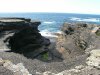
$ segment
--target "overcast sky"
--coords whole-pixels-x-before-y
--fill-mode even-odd
[[[95,14],[100,14],[100,0],[0,0],[0,11],[1,13],[6,12],[49,12],[64,13],[80,13]]]

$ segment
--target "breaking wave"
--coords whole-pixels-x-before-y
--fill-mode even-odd
[[[52,24],[56,22],[54,21],[46,21],[42,23],[46,24]]]
[[[46,29],[44,30],[43,30],[39,33],[43,36],[48,37],[59,37],[55,34],[62,34],[62,32],[60,31],[53,33],[55,32],[51,32]]]
[[[70,20],[74,21],[78,21],[89,22],[100,22],[100,18],[81,18],[75,17],[71,17]]]

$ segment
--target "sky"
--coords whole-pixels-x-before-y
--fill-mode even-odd
[[[7,13],[8,12],[12,13],[17,12],[17,13],[20,12],[48,12],[63,13],[76,13],[91,14],[100,14],[100,0],[0,0],[0,13],[5,13],[3,12]]]

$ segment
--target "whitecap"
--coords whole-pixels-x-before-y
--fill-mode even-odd
[[[54,35],[54,33],[49,31],[46,29],[44,30],[43,30],[39,33],[43,36],[48,37],[56,37],[58,36]]]
[[[52,24],[56,22],[54,21],[46,21],[42,23],[48,24]]]
[[[70,20],[75,21],[77,21],[81,19],[82,18],[74,17],[70,17]]]
[[[85,19],[77,20],[80,21],[91,22],[100,22],[100,19],[98,18],[89,18]]]
[[[70,20],[74,21],[78,21],[89,22],[100,22],[100,18],[81,18],[75,17],[71,17]]]

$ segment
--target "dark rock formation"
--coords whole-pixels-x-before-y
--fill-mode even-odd
[[[0,18],[0,31],[6,31],[17,30],[21,30],[21,29],[33,27],[35,29],[37,29],[38,25],[42,24],[40,23],[42,22],[36,21],[32,22],[31,19],[19,18]]]
[[[47,39],[41,36],[41,34],[37,32],[37,30],[32,29],[34,28],[26,28],[28,29],[24,29],[16,33],[11,37],[10,36],[9,44],[11,48],[12,51],[15,52],[20,53],[24,53],[31,52],[43,46],[48,46],[50,43],[51,42]]]
[[[4,43],[12,50],[7,52],[13,52],[17,53],[24,54],[24,55],[29,57],[29,54],[32,53],[32,58],[36,57],[43,54],[46,54],[44,53],[49,51],[48,46],[49,44],[50,46],[50,40],[40,35],[42,34],[39,33],[38,26],[42,23],[38,21],[31,21],[31,19],[19,18],[0,18],[0,30],[2,35],[4,39],[2,41],[4,40]]]

